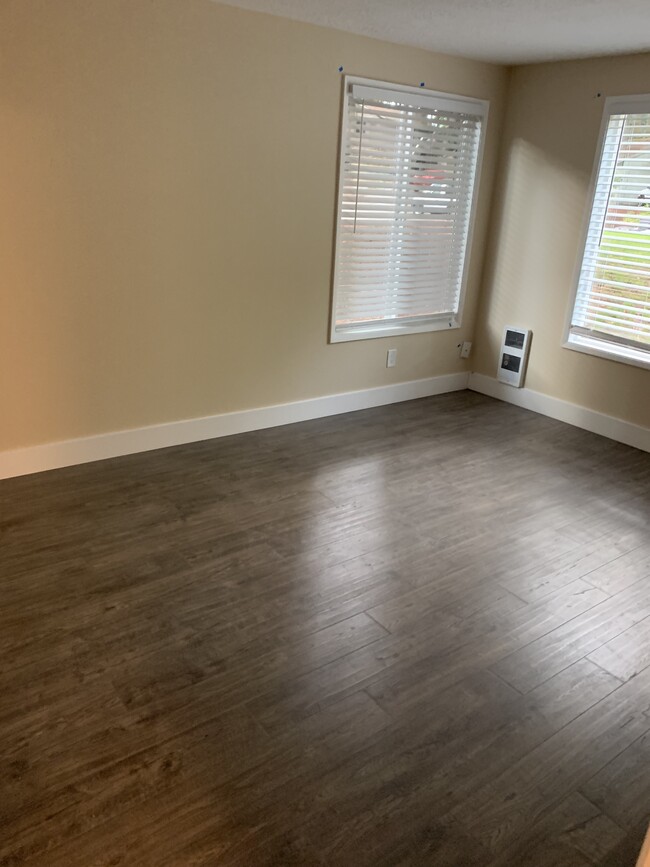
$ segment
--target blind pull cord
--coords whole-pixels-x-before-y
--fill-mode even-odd
[[[362,102],[361,118],[361,122],[358,157],[356,182],[355,205],[354,217],[353,234],[356,234],[358,204],[360,177],[360,165],[364,128],[365,98]]]
[[[599,237],[598,246],[601,246],[603,239],[605,227],[607,220],[607,214],[612,193],[613,184],[622,144],[622,140],[627,122],[626,118],[621,124],[619,134],[615,159],[606,202],[604,217]],[[607,141],[607,134],[605,137],[605,145]],[[603,156],[604,154],[604,146],[603,148]]]

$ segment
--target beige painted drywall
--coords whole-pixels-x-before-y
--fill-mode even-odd
[[[457,341],[472,334],[507,75],[503,68],[426,52],[197,0],[2,0],[0,18],[0,450],[272,404],[465,370],[456,350]],[[491,110],[464,325],[461,331],[327,345],[341,87],[340,64],[345,72],[491,99]],[[398,367],[387,371],[384,358],[388,347],[398,347]]]
[[[476,330],[474,371],[495,376],[501,337],[506,323],[534,330],[526,385],[532,389],[650,428],[650,371],[562,348],[567,310],[573,288],[591,174],[595,157],[604,96],[650,92],[650,54],[622,57],[516,67],[512,73],[480,308]]]

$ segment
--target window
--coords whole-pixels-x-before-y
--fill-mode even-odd
[[[650,366],[650,96],[607,99],[605,109],[600,150],[593,182],[594,189],[582,260],[566,346],[572,348],[643,366]]]
[[[346,78],[342,128],[337,233],[332,314],[331,341],[341,341],[459,327],[484,128],[488,102],[354,78]]]

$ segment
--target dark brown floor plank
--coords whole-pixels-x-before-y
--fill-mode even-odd
[[[491,667],[494,671],[522,692],[528,692],[572,663],[588,655],[650,616],[650,582],[641,580],[612,597],[603,600],[520,649],[515,651]]]
[[[635,676],[650,664],[650,615],[618,635],[589,654],[589,659],[621,680],[627,680]]]
[[[490,867],[510,867],[515,864],[519,867],[575,867],[599,864],[625,840],[625,832],[595,806],[577,792],[570,795],[536,825],[534,834],[517,840],[499,856],[489,862]]]
[[[650,733],[646,732],[598,772],[581,787],[581,791],[595,804],[623,827],[632,829],[637,825],[650,823]]]
[[[0,496],[0,865],[62,867],[337,865],[529,865],[625,867],[640,841],[648,810],[648,733],[650,729],[649,455],[476,394],[465,392],[3,481]]]
[[[546,718],[553,729],[558,730],[570,722],[620,686],[622,681],[602,669],[587,659],[582,659],[550,678],[527,694],[527,704]]]
[[[583,785],[601,768],[611,761],[650,729],[650,669],[636,679],[628,682],[593,706],[514,764],[498,777],[471,796],[453,813],[479,841],[495,852],[503,849],[523,833],[530,824],[540,820],[565,797]]]

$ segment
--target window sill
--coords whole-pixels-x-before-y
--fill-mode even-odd
[[[650,369],[650,349],[647,351],[628,346],[613,344],[590,337],[571,334],[563,344],[564,348],[600,357],[638,367]]]
[[[452,331],[461,327],[459,319],[451,320],[445,319],[422,324],[400,325],[373,327],[368,326],[337,331],[333,328],[330,337],[330,343],[346,342],[380,338],[439,331]]]

